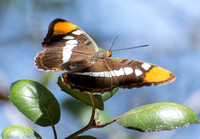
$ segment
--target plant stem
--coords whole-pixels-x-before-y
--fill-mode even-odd
[[[65,139],[76,136],[82,133],[83,133],[83,132],[95,127],[95,122],[94,118],[95,114],[95,107],[94,103],[93,96],[91,93],[90,96],[92,107],[92,112],[90,120],[88,124],[84,127],[76,132],[65,138]]]
[[[54,124],[52,124],[52,127],[54,135],[54,139],[57,139],[57,134]]]
[[[96,126],[100,125],[99,114],[99,109],[96,109],[96,115],[94,121],[95,119],[95,124]]]
[[[114,119],[105,123],[95,126],[94,128],[102,128],[114,122],[118,119],[118,117]]]
[[[89,122],[86,126],[79,130],[67,137],[64,139],[68,139],[68,138],[76,136],[92,128],[102,128],[116,121],[119,117],[117,117],[114,119],[105,123],[101,124],[100,125],[99,118],[99,109],[96,110],[94,103],[93,96],[91,93],[90,96],[92,107],[92,112],[91,117]],[[95,114],[95,110],[96,112],[96,117]]]

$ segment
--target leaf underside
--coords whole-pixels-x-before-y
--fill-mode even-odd
[[[189,108],[183,105],[182,105],[175,103],[165,102],[161,102],[163,103],[158,103],[146,105],[136,108],[125,113],[121,115],[116,119],[117,123],[126,128],[138,130],[144,132],[148,132],[164,130],[170,130],[190,125],[190,124],[199,123],[198,119],[194,112]]]

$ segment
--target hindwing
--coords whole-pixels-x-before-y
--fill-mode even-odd
[[[126,88],[140,87],[145,86],[149,86],[153,84],[156,85],[163,85],[173,81],[176,77],[174,74],[167,70],[163,68],[146,62],[138,61],[131,59],[116,57],[111,57],[104,59],[100,59],[94,64],[82,70],[75,72],[66,73],[62,74],[61,78],[65,84],[69,86],[74,89],[77,89],[81,91],[84,91],[96,93],[103,93],[107,91],[111,91],[113,89],[117,87]]]

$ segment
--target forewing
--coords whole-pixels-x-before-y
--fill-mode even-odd
[[[81,29],[77,26],[73,24],[72,23],[62,19],[56,19],[50,23],[49,27],[48,32],[42,44],[43,48],[45,48],[45,50],[41,52],[39,52],[35,58],[35,64],[38,69],[47,70],[64,70],[75,71],[85,67],[89,66],[94,63],[92,62],[91,58],[95,53],[99,51],[98,47],[94,41]]]

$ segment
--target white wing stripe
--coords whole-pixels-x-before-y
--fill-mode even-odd
[[[130,67],[126,67],[124,68],[120,68],[119,70],[107,71],[90,72],[76,72],[73,74],[84,75],[94,77],[111,77],[116,76],[129,75],[133,73],[133,69]],[[139,73],[137,72],[137,74],[141,74]]]

